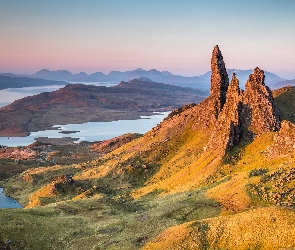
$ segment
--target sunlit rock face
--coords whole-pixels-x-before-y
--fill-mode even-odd
[[[217,44],[212,52],[211,67],[212,70],[210,96],[201,104],[206,103],[198,115],[204,118],[205,124],[207,121],[207,127],[212,126],[212,132],[206,150],[211,150],[217,148],[221,148],[225,151],[238,144],[243,137],[250,137],[263,132],[270,131],[279,131],[281,122],[279,112],[275,105],[271,90],[264,83],[265,76],[263,70],[256,68],[247,81],[245,91],[242,91],[239,87],[239,81],[234,73],[230,85],[222,54]],[[195,126],[200,128],[200,125]]]
[[[265,87],[264,78],[265,78],[264,71],[259,69],[260,68],[255,68],[254,73],[250,75],[246,85],[244,96],[244,102],[247,106],[250,112],[250,117],[246,117],[250,127],[254,130],[258,132],[271,131],[278,131],[280,127],[280,117],[279,112],[275,105],[271,90],[266,86]]]
[[[226,101],[226,93],[228,88],[229,82],[228,76],[222,54],[220,50],[219,49],[218,45],[216,45],[212,53],[211,64],[211,72],[212,70],[211,79],[211,84],[210,93],[212,97],[213,95],[216,99],[215,107],[216,115],[218,115]]]

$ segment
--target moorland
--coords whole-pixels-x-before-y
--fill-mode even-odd
[[[295,119],[294,108],[295,88],[290,86],[272,91],[265,83],[265,72],[256,67],[249,76],[243,91],[238,78],[234,73],[230,81],[219,46],[215,46],[212,54],[210,95],[198,104],[186,105],[175,109],[158,125],[144,135],[125,135],[119,138],[93,144],[89,143],[64,146],[36,143],[28,147],[4,148],[10,154],[19,155],[17,159],[2,158],[0,168],[5,167],[6,173],[1,176],[1,184],[7,194],[17,199],[26,209],[0,210],[0,218],[2,225],[0,236],[0,248],[5,249],[207,249],[293,249],[295,245],[295,159]],[[31,152],[30,157],[22,157],[27,153],[21,151]]]

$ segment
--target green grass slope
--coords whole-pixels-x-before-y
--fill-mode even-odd
[[[287,120],[293,123],[295,123],[295,101],[294,103],[295,97],[295,87],[293,87],[287,86],[274,91],[273,93],[275,98],[275,103],[278,108],[279,108],[281,115],[282,119]]]
[[[198,130],[194,126],[198,119],[196,106],[189,106],[164,121],[145,135],[130,142],[97,159],[75,164],[40,167],[34,166],[4,182],[6,190],[20,200],[22,204],[33,208],[0,210],[0,219],[3,225],[0,234],[0,248],[16,249],[159,249],[294,249],[295,235],[294,211],[295,199],[295,153],[292,145],[295,132],[292,125],[284,121],[284,131],[261,133],[252,140],[239,144],[225,154],[219,149],[205,150],[212,128]],[[283,91],[275,97],[283,117],[293,108],[287,105],[293,100],[293,93]],[[63,174],[71,174],[73,182],[67,183],[60,181]]]

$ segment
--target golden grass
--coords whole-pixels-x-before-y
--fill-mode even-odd
[[[42,173],[47,171],[51,171],[60,170],[64,168],[64,166],[58,165],[54,166],[42,167],[32,168],[27,170],[23,172],[23,175],[27,174],[32,175]]]
[[[29,204],[24,208],[29,208],[36,207],[42,205],[40,198],[50,198],[56,196],[55,192],[54,194],[55,188],[54,183],[50,183],[50,184],[44,186],[31,195],[29,199]]]
[[[135,198],[145,195],[156,190],[162,190],[165,192],[162,194],[168,194],[186,191],[197,188],[206,183],[207,178],[216,171],[221,162],[221,158],[219,155],[215,155],[211,153],[206,153],[197,160],[183,167],[177,172],[167,178],[164,176],[162,180],[158,180],[152,179],[152,182],[147,184],[143,187],[137,190],[132,193],[132,197]],[[168,162],[166,166],[170,163]]]
[[[243,173],[234,174],[231,179],[216,186],[212,188],[207,191],[207,196],[216,200],[222,205],[225,211],[236,212],[242,211],[248,208],[251,204],[251,200],[246,191],[245,185],[248,179],[248,173],[242,172]]]
[[[145,250],[167,249],[171,249],[175,250],[180,249],[258,249],[293,249],[295,246],[295,214],[294,210],[286,209],[275,207],[270,207],[252,210],[229,216],[221,216],[204,220],[182,224],[168,229],[159,235],[144,247]]]
[[[75,175],[73,178],[75,180],[86,180],[100,178],[106,176],[113,168],[109,166],[101,165],[103,166],[96,167],[91,169],[87,169],[80,173]]]
[[[269,166],[272,160],[268,158],[264,155],[264,151],[268,148],[267,147],[273,143],[273,139],[276,133],[274,132],[268,132],[259,135],[255,138],[253,142],[246,146],[241,158],[239,160],[234,168],[234,171],[248,171],[259,168],[262,168],[266,166]]]
[[[93,194],[93,189],[89,189],[78,195],[72,199],[73,201],[77,200],[86,199],[84,198],[89,198],[88,196]],[[95,194],[91,197],[94,199],[99,199],[103,197],[101,194]]]
[[[280,110],[280,114],[282,118],[292,122],[295,123],[295,119],[294,115],[295,105],[294,101],[293,101],[295,97],[295,88],[293,87],[284,87],[282,88],[277,90],[273,92],[274,94],[275,99],[275,103],[279,110]]]

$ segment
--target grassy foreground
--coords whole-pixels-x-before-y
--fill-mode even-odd
[[[62,153],[54,158],[57,164],[44,166],[24,165],[15,173],[9,172],[2,180],[6,193],[18,199],[27,209],[0,209],[1,228],[0,233],[0,249],[164,249],[295,249],[295,150],[295,125],[283,120],[280,132],[267,132],[256,135],[253,140],[240,143],[224,155],[218,148],[211,151],[204,151],[213,128],[198,131],[194,127],[197,117],[193,106],[180,115],[176,114],[146,134],[102,156],[89,155],[93,157],[89,160],[71,162],[73,153],[65,159]],[[281,100],[277,98],[283,117],[293,118],[292,107],[284,100],[295,93],[288,93]],[[14,162],[5,162],[8,170]]]
[[[160,197],[153,194],[134,201],[126,197],[116,198],[112,198],[104,196],[73,201],[61,202],[35,208],[25,209],[0,209],[0,216],[1,226],[0,237],[0,249],[95,249],[139,249],[155,237],[162,231],[169,227],[174,226],[187,221],[196,220],[217,216],[221,212],[221,207],[214,201],[204,197],[204,192],[196,193],[181,193]]]

